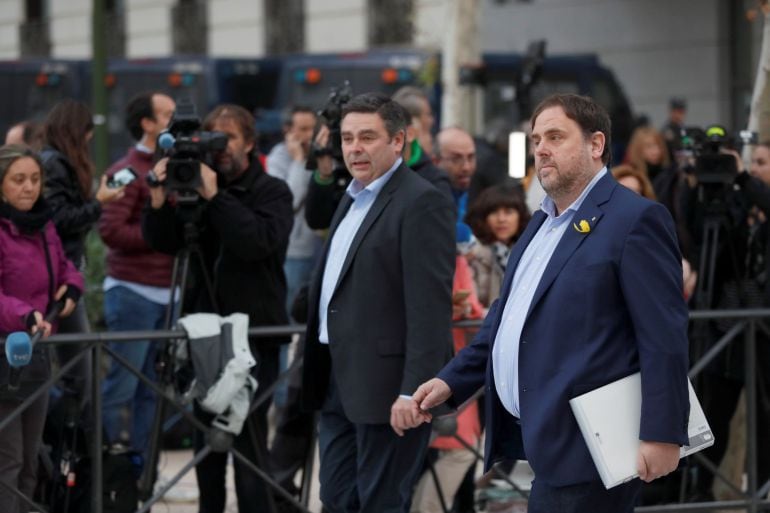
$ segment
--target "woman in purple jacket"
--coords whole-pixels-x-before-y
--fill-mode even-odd
[[[36,155],[25,146],[7,145],[0,148],[0,338],[14,331],[43,331],[43,337],[56,331],[56,323],[48,323],[43,316],[54,301],[61,300],[65,302],[60,316],[65,317],[73,311],[83,288],[83,278],[65,254],[51,219],[51,213],[41,195],[42,167]],[[37,459],[47,407],[48,394],[43,394],[0,433],[0,480],[31,498],[35,486]],[[0,485],[0,503],[4,512],[21,513],[28,511],[29,506]],[[4,419],[20,405],[26,392],[23,373],[21,391],[18,396],[10,396],[7,391],[0,396],[0,419]],[[42,367],[44,375],[49,373],[45,346],[38,346],[33,353],[32,361],[24,372],[29,376]],[[7,379],[8,367],[4,355],[0,355],[0,375]]]

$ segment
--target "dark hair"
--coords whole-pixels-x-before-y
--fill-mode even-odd
[[[383,121],[388,135],[392,138],[400,131],[405,131],[406,127],[411,121],[406,110],[401,105],[394,101],[386,95],[379,93],[364,93],[353,98],[342,107],[341,120],[351,113],[375,113],[379,115]]]
[[[21,158],[31,158],[36,162],[41,172],[41,176],[43,176],[44,170],[42,163],[37,153],[27,146],[18,144],[10,144],[6,145],[0,146],[0,184],[3,181],[8,170],[12,164]]]
[[[92,182],[94,168],[89,156],[88,142],[86,136],[94,127],[91,111],[85,103],[71,99],[64,99],[55,104],[46,118],[44,130],[44,137],[46,143],[63,154],[69,161],[75,170],[83,196],[88,198],[91,194]]]
[[[282,117],[282,122],[283,126],[287,128],[293,126],[294,115],[300,113],[307,113],[312,114],[315,118],[316,114],[312,108],[302,105],[296,105],[287,108],[283,110]]]
[[[146,118],[155,120],[152,98],[157,93],[151,92],[144,92],[136,95],[130,100],[126,108],[126,112],[125,125],[133,138],[138,141],[145,135],[141,125],[141,121]]]
[[[210,131],[218,121],[228,119],[234,122],[239,128],[244,138],[247,143],[256,143],[257,136],[255,125],[255,120],[251,113],[243,107],[233,104],[223,104],[214,108],[205,118],[202,125],[202,130]]]
[[[492,186],[482,191],[470,205],[465,217],[465,221],[471,228],[477,239],[484,244],[490,244],[496,241],[494,235],[488,226],[487,219],[488,215],[501,208],[511,208],[519,212],[519,225],[518,230],[513,239],[515,241],[523,232],[531,217],[530,213],[526,205],[523,193],[517,185],[510,183],[505,183]]]
[[[553,94],[541,101],[535,109],[531,119],[531,125],[533,129],[537,118],[545,109],[558,106],[562,108],[566,116],[576,122],[581,128],[586,139],[596,132],[602,132],[605,137],[605,143],[601,159],[604,164],[608,164],[611,158],[611,122],[607,111],[590,97],[571,94]]]

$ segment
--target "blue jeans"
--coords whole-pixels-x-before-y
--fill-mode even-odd
[[[291,318],[292,305],[296,295],[303,286],[308,283],[317,260],[315,257],[307,257],[303,258],[287,257],[284,264],[284,272],[286,277],[287,285],[286,306],[287,312]]]
[[[139,381],[138,377],[117,362],[113,360],[102,385],[103,403],[103,426],[109,443],[115,443],[126,426],[121,411],[129,407],[131,419],[130,434],[132,447],[146,452],[156,404],[156,399],[151,389]],[[109,331],[152,330],[164,328],[166,306],[152,302],[123,286],[116,286],[105,292],[104,299],[105,320]],[[110,343],[109,347],[127,360],[151,380],[155,380],[156,343],[149,341]]]
[[[316,262],[316,257],[297,258],[287,257],[284,264],[284,271],[287,283],[286,308],[289,318],[290,324],[295,322],[291,316],[292,306],[295,297],[301,288],[309,282],[313,270]],[[275,389],[273,401],[278,406],[285,406],[288,398],[288,388],[287,381],[283,380]],[[288,368],[289,351],[289,344],[281,345],[280,358],[280,371],[283,372]]]

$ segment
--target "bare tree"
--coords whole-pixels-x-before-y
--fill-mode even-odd
[[[768,0],[759,0],[761,10],[764,15],[764,25],[759,62],[753,92],[748,126],[749,130],[758,131],[760,142],[770,139],[770,83],[768,79],[770,74],[770,5]],[[744,159],[748,159],[748,155],[744,154]]]
[[[412,45],[414,36],[414,0],[368,0],[368,47]]]
[[[265,0],[264,7],[266,50],[268,55],[278,55],[303,51],[305,43],[305,13],[303,0]]]

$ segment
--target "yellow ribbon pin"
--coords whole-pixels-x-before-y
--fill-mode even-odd
[[[582,233],[588,233],[591,231],[591,227],[587,221],[583,219],[584,220],[580,220],[578,224],[573,223],[573,227],[577,232]]]

